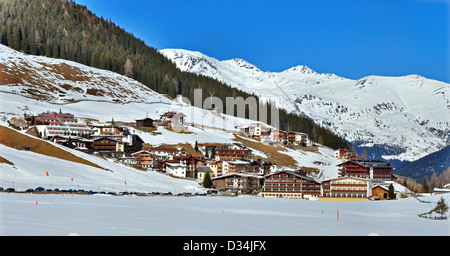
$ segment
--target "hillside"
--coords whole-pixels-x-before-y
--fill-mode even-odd
[[[155,92],[137,81],[110,71],[99,69],[94,69],[78,63],[66,60],[29,55],[15,51],[4,45],[0,44],[0,90],[4,92],[16,94],[39,101],[43,101],[61,104],[68,103],[73,103],[81,101],[105,101],[119,103],[142,102],[150,103],[155,102],[162,102],[170,104],[170,100],[162,95]]]
[[[430,179],[430,178],[434,172],[438,176],[447,170],[450,166],[450,146],[449,146],[412,162],[406,164],[395,170],[398,175],[409,177],[418,181],[421,182],[424,177]]]
[[[331,74],[318,73],[304,65],[293,67],[282,72],[265,72],[242,59],[234,59],[221,61],[198,52],[194,52],[181,49],[166,49],[159,51],[175,62],[181,70],[211,77],[244,91],[257,94],[262,99],[271,99],[281,108],[306,116],[340,135],[358,149],[360,155],[365,147],[373,159],[382,157],[387,160],[412,161],[439,150],[450,144],[450,111],[450,85],[448,84],[416,75],[397,77],[370,76],[355,80],[348,79]]]
[[[6,131],[13,131],[7,128],[11,119],[19,119],[25,115],[34,115],[49,111],[61,111],[73,113],[77,117],[85,119],[92,123],[105,124],[113,119],[117,122],[131,123],[146,116],[157,120],[162,113],[169,111],[180,111],[185,114],[186,132],[179,133],[161,126],[149,133],[129,126],[130,133],[139,135],[147,145],[155,146],[162,145],[184,145],[193,148],[195,143],[230,143],[241,142],[251,149],[255,157],[278,164],[279,167],[304,168],[317,178],[322,179],[337,177],[337,164],[341,162],[334,158],[334,151],[326,147],[319,147],[318,152],[314,152],[263,145],[259,141],[237,134],[236,126],[256,123],[251,120],[225,115],[213,115],[211,111],[179,103],[155,92],[135,80],[115,73],[86,66],[69,61],[25,54],[0,45],[0,73],[3,74],[0,87],[0,127]],[[157,187],[160,191],[191,191],[198,188],[198,183],[180,180],[152,172],[144,172],[95,156],[64,148],[55,144],[33,139],[27,135],[22,135],[28,127],[23,126],[17,135],[3,136],[0,154],[0,186],[8,187],[13,183],[18,188],[25,189],[39,186],[48,187],[51,182],[52,187],[68,188],[72,184],[66,182],[73,177],[84,177],[85,181],[78,184],[85,189],[94,189],[109,180],[106,184],[110,184],[105,190],[110,191],[114,188],[154,191]],[[92,167],[81,167],[77,160],[67,162],[61,154],[71,154],[112,172],[108,172]],[[55,177],[42,175],[47,170],[54,175],[56,168],[59,174]],[[32,152],[19,150],[25,144],[32,147]],[[101,95],[82,93],[90,90],[102,91]],[[38,141],[42,148],[32,145],[32,141]],[[56,154],[42,155],[51,153],[49,147],[57,150]],[[18,143],[18,138],[29,138],[29,143],[22,140]],[[123,185],[125,177],[128,185]],[[64,67],[63,71],[55,67]],[[115,90],[110,89],[117,84]]]
[[[158,93],[167,94],[174,99],[179,93],[194,103],[194,89],[201,88],[204,99],[212,94],[225,102],[226,97],[239,97],[247,98],[255,95],[232,87],[207,76],[193,74],[188,72],[183,72],[173,63],[153,47],[146,45],[143,41],[116,25],[112,21],[95,15],[85,7],[68,0],[46,0],[40,1],[22,0],[0,0],[0,43],[29,54],[38,55],[69,60],[89,66],[112,71],[125,76],[132,78]],[[280,128],[285,129],[300,130],[310,134],[314,133],[318,135],[310,138],[318,142],[320,136],[323,144],[333,148],[351,148],[351,145],[329,130],[314,123],[310,119],[293,114],[281,109],[280,114]],[[92,95],[101,92],[91,91]],[[222,111],[226,114],[226,105]]]
[[[69,161],[79,163],[101,169],[106,170],[105,168],[84,159],[56,146],[51,144],[47,142],[18,132],[12,129],[0,126],[0,143],[8,147],[18,150],[25,148],[30,148],[28,150],[36,153]]]

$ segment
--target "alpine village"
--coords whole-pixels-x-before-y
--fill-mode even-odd
[[[13,96],[29,93],[26,97],[38,101],[52,101],[62,107],[30,112],[22,117],[26,122],[27,134],[43,140],[146,172],[159,172],[175,179],[194,180],[203,187],[204,195],[229,196],[247,195],[268,198],[284,198],[312,200],[393,200],[408,196],[407,192],[394,189],[394,184],[402,184],[410,193],[449,191],[436,185],[430,189],[427,182],[419,184],[412,180],[395,175],[395,167],[390,162],[379,159],[369,159],[366,153],[359,155],[353,147],[329,128],[322,126],[308,118],[279,108],[280,127],[275,128],[259,121],[235,127],[233,143],[202,142],[192,141],[187,145],[184,141],[177,144],[153,143],[138,136],[143,132],[150,138],[161,129],[175,131],[174,127],[191,127],[195,125],[185,120],[186,114],[169,108],[158,113],[159,117],[153,118],[144,115],[133,122],[123,122],[110,115],[108,123],[83,117],[78,117],[79,113],[64,111],[65,104],[76,103],[84,99],[53,99],[53,95],[64,94],[62,89],[55,89],[44,83],[28,89],[27,77],[18,72],[11,78],[5,74],[3,92]],[[254,97],[260,102],[256,95],[233,88],[213,78],[180,71],[175,65],[156,50],[112,22],[96,16],[84,6],[77,4],[73,1],[2,1],[0,3],[0,43],[23,54],[45,58],[62,59],[92,68],[106,70],[137,81],[152,91],[173,100],[180,95],[193,101],[194,90],[201,87],[204,98],[213,95],[225,102],[226,97]],[[282,148],[300,152],[318,152],[321,147],[334,152],[336,178],[324,179],[317,177],[317,169],[294,163],[284,163],[283,159],[274,157],[278,152],[269,151]],[[85,81],[70,72],[69,64],[54,65],[50,63],[42,66],[47,69],[62,72],[58,76],[81,84]],[[81,97],[97,97],[91,102],[101,102],[106,90],[91,88]],[[75,95],[79,91],[73,86],[65,84],[61,85]],[[18,128],[11,118],[7,121],[11,127]],[[27,89],[16,91],[15,83]],[[20,150],[35,150],[25,144]],[[121,104],[120,99],[111,97],[112,101]],[[6,69],[8,65],[0,65],[0,70]],[[156,194],[153,191],[146,191],[146,195]],[[273,102],[264,103],[270,109]],[[176,195],[174,190],[165,195]],[[38,24],[46,24],[44,30]],[[185,197],[191,193],[182,193]]]
[[[307,169],[291,169],[279,168],[275,163],[264,161],[252,154],[252,149],[247,148],[243,143],[224,144],[218,143],[195,143],[194,148],[186,149],[182,146],[165,145],[154,147],[148,145],[137,135],[132,133],[128,127],[144,131],[153,131],[158,126],[171,128],[173,122],[184,126],[183,113],[169,111],[160,115],[160,119],[154,120],[148,117],[137,120],[133,123],[122,124],[112,121],[106,124],[88,124],[71,113],[64,113],[47,111],[37,116],[26,117],[33,127],[28,133],[49,141],[89,154],[111,159],[144,171],[154,171],[164,173],[174,178],[195,180],[207,189],[207,194],[230,196],[243,194],[267,197],[320,200],[382,200],[393,199],[407,195],[393,189],[393,182],[397,179],[393,173],[394,167],[390,163],[377,160],[367,160],[346,149],[335,149],[335,157],[343,162],[335,166],[338,170],[338,178],[321,181],[310,176]],[[302,132],[277,130],[258,124],[242,127],[238,127],[242,136],[246,136],[259,140],[262,144],[283,146],[313,151],[317,151],[318,145],[309,139],[307,134]],[[165,195],[172,195],[171,191]]]

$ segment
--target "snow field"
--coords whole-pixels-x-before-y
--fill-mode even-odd
[[[354,202],[332,201],[311,201],[291,199],[274,199],[244,196],[235,198],[225,197],[155,197],[87,195],[29,194],[0,193],[0,235],[54,235],[58,236],[75,235],[116,235],[209,236],[267,236],[282,236],[337,235],[341,236],[354,235],[358,236],[377,235],[383,236],[450,235],[450,221],[439,221],[420,218],[416,215],[430,210],[435,204],[420,203],[413,198],[391,201],[358,201]],[[426,199],[435,203],[441,195],[435,195]],[[450,195],[444,195],[446,202],[450,201]],[[339,220],[337,220],[337,210],[339,210]]]

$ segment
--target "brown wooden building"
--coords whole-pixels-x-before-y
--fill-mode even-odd
[[[228,191],[233,190],[238,191],[238,193],[246,194],[251,193],[255,191],[259,191],[262,186],[263,177],[255,175],[243,173],[232,173],[225,175],[221,176],[212,178],[213,186],[216,189]]]
[[[114,139],[107,137],[100,137],[93,140],[94,141],[93,146],[94,153],[104,155],[117,156],[124,155],[125,149],[124,143],[122,141]]]
[[[306,176],[306,172],[302,171],[289,171],[283,170],[264,176],[264,185],[261,194],[262,197],[271,197],[294,198],[316,198],[320,196],[321,192],[321,183],[313,178]]]
[[[388,162],[386,163],[381,161],[367,160],[350,160],[345,162],[338,165],[340,168],[338,173],[339,177],[355,177],[374,180],[372,181],[377,182],[393,181],[395,178],[393,175],[394,167]]]
[[[156,157],[150,152],[146,150],[143,150],[130,154],[134,157],[136,157],[136,165],[143,168],[151,168],[155,167]]]
[[[154,127],[153,123],[153,119],[147,117],[147,118],[136,120],[136,127]]]
[[[247,149],[227,149],[223,148],[219,149],[217,147],[215,155],[217,161],[218,160],[226,161],[241,160],[250,160],[251,158],[251,150]]]
[[[372,195],[373,197],[377,197],[382,200],[386,200],[389,199],[389,189],[387,187],[379,185],[377,185],[372,188]]]

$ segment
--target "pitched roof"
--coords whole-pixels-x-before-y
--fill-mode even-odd
[[[293,171],[281,170],[282,171],[277,171],[277,172],[265,175],[264,178],[268,177],[281,173],[285,173],[293,175],[297,177],[309,180],[316,183],[321,183],[321,182],[311,177],[305,176]]]

